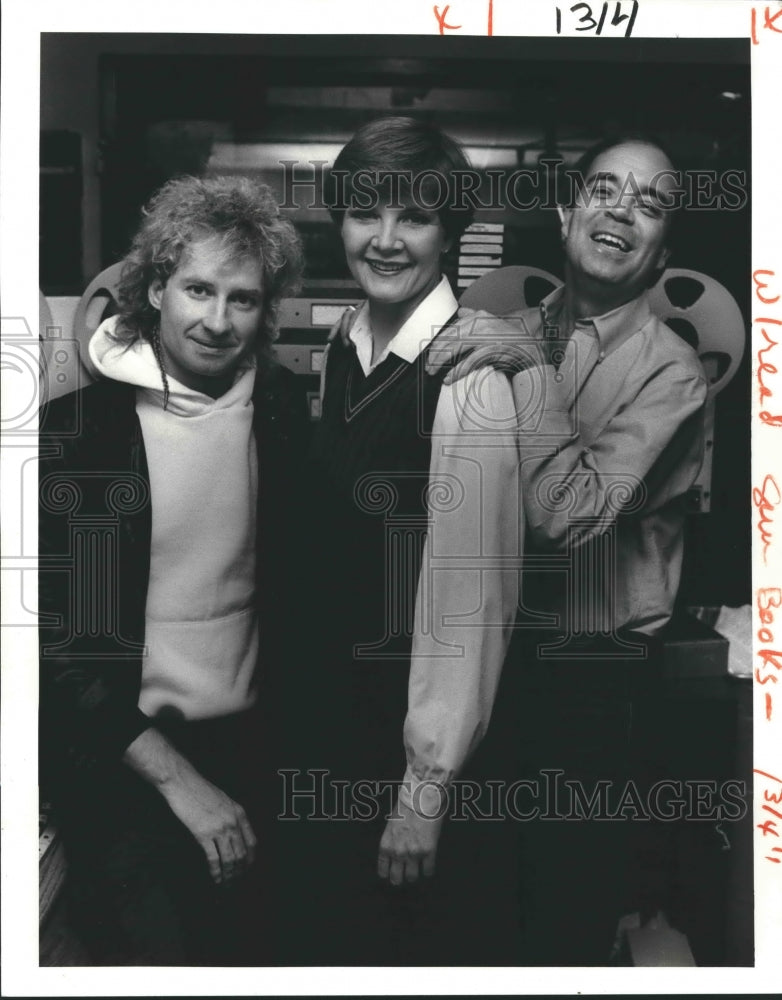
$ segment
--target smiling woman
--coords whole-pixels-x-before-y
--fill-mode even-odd
[[[385,204],[369,209],[348,208],[342,224],[342,235],[348,265],[355,279],[367,295],[372,322],[373,356],[381,354],[388,343],[418,306],[434,289],[441,280],[441,255],[450,249],[451,243],[437,214],[418,207],[410,200],[400,208]]]
[[[298,910],[314,921],[307,947],[314,964],[420,964],[492,961],[478,946],[487,925],[479,887],[459,881],[472,867],[453,847],[453,827],[443,837],[449,846],[434,872],[442,826],[441,796],[485,734],[516,605],[517,575],[480,562],[490,553],[517,553],[520,524],[516,479],[515,412],[506,376],[484,371],[478,395],[471,380],[444,388],[445,369],[430,375],[426,364],[441,332],[456,315],[457,302],[442,269],[442,258],[471,219],[455,195],[455,175],[470,168],[461,148],[437,128],[408,118],[389,118],[363,126],[337,157],[332,173],[344,181],[342,198],[332,209],[351,272],[367,296],[347,337],[331,342],[324,364],[322,415],[310,453],[308,496],[318,496],[319,518],[306,552],[312,567],[311,621],[298,662],[312,668],[294,687],[311,691],[312,712],[300,720],[303,770],[327,770],[352,793],[361,786],[378,795],[391,786],[396,802],[391,816],[386,808],[333,825],[330,837],[322,824],[310,824],[311,845],[301,855],[319,860],[310,877],[319,887]],[[429,557],[461,557],[460,570],[430,574]],[[442,627],[449,614],[460,621],[451,631]],[[403,884],[421,882],[413,895]]]

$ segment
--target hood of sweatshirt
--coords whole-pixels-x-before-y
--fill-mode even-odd
[[[101,376],[132,385],[143,391],[147,398],[162,407],[164,396],[162,377],[152,346],[145,340],[138,340],[129,346],[115,338],[115,333],[118,317],[114,316],[101,323],[89,342],[89,356],[96,370]],[[169,397],[167,411],[180,416],[199,416],[214,410],[242,404],[250,405],[254,379],[248,376],[255,368],[254,358],[248,358],[237,371],[233,386],[223,395],[215,399],[206,394],[187,387],[168,374]]]

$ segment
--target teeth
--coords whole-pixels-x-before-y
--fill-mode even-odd
[[[367,262],[373,269],[390,273],[396,273],[404,269],[408,265],[388,262],[380,262],[372,260],[368,260]]]
[[[605,233],[597,233],[592,238],[594,241],[622,251],[627,252],[630,248],[628,244],[621,238]]]

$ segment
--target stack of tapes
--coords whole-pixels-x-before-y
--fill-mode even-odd
[[[459,251],[458,288],[466,288],[483,275],[494,268],[502,266],[502,257],[505,225],[501,223],[486,223],[476,222],[469,226],[461,237]]]

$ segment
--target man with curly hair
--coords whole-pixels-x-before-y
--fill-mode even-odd
[[[170,181],[150,200],[126,261],[119,288],[119,313],[99,326],[88,348],[101,379],[74,399],[62,398],[42,408],[40,481],[41,739],[42,783],[54,801],[68,856],[73,919],[97,964],[258,964],[270,956],[271,902],[261,859],[272,853],[264,841],[271,778],[265,761],[269,675],[273,674],[285,543],[284,518],[308,419],[290,373],[271,358],[279,302],[296,285],[301,269],[300,243],[267,188],[245,179],[184,177]],[[75,517],[117,525],[110,554],[74,552],[71,527]],[[51,569],[66,556],[75,562],[72,577]],[[61,500],[78,496],[79,511]]]

